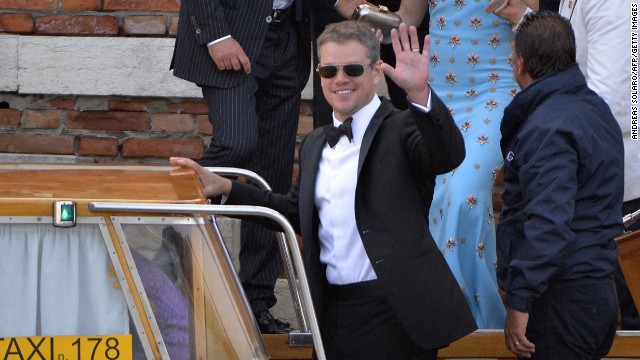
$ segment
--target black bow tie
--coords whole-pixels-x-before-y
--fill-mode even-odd
[[[353,138],[351,124],[353,119],[350,117],[337,127],[330,125],[325,126],[324,130],[326,135],[327,141],[331,148],[335,147],[339,140],[341,136],[345,136],[349,139],[350,143]]]

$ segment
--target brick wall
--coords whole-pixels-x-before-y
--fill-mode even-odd
[[[196,159],[201,157],[214,130],[207,119],[207,107],[197,91],[183,92],[189,95],[182,97],[180,92],[159,96],[144,96],[151,91],[125,90],[120,89],[126,80],[116,78],[110,87],[103,85],[109,82],[109,73],[101,74],[96,81],[102,88],[94,94],[84,88],[69,86],[60,81],[68,70],[70,77],[85,77],[72,72],[83,67],[83,59],[73,65],[76,69],[66,69],[57,63],[46,64],[53,56],[30,50],[39,45],[28,45],[39,39],[47,39],[46,44],[64,40],[64,44],[75,44],[81,38],[90,38],[98,44],[105,38],[125,39],[139,38],[145,41],[170,41],[171,46],[177,29],[179,0],[0,0],[0,37],[13,44],[15,38],[19,61],[14,67],[15,79],[4,80],[9,84],[2,88],[3,59],[0,54],[0,163],[11,154],[44,154],[70,157],[88,162],[166,163],[169,156],[183,156]],[[309,101],[304,100],[301,109],[300,136],[311,129]],[[169,73],[170,49],[163,52],[163,60],[151,58],[147,60]],[[37,83],[26,84],[35,63],[44,69],[36,75]],[[69,57],[86,50],[79,47],[75,51],[72,45]],[[60,48],[49,50],[59,58]],[[154,88],[153,84],[145,84],[138,87]],[[11,61],[11,54],[5,54]]]
[[[148,35],[155,36],[172,36],[176,33],[180,0],[0,0],[0,28],[1,32],[27,34],[72,36],[85,35],[130,36]]]
[[[170,92],[176,86],[172,85],[161,91],[152,91],[172,78],[168,70],[173,41],[178,21],[179,0],[0,0],[0,48],[3,47],[3,36],[10,39],[0,53],[0,162],[6,161],[9,154],[49,155],[46,159],[63,157],[85,162],[166,163],[169,156],[184,156],[196,159],[201,157],[208,144],[213,129],[207,119],[207,108],[197,90]],[[145,64],[113,82],[108,83],[108,71],[100,79],[109,84],[95,92],[98,96],[76,84],[63,84],[59,72],[65,72],[65,67],[52,69],[55,64],[46,63],[49,56],[33,50],[61,38],[70,43],[88,36],[91,44],[101,44],[100,39],[141,39],[151,41],[149,47],[156,47],[154,40],[170,40],[162,61],[155,52],[148,56],[149,65]],[[168,72],[166,77],[153,84],[139,85],[147,91],[122,90],[122,82],[157,62],[160,70]],[[312,129],[310,103],[311,93],[307,84],[300,112],[299,139]],[[14,61],[12,54],[15,35],[19,37],[15,49],[22,49],[15,69],[2,63]],[[500,209],[501,177],[499,177],[494,195],[494,209]],[[33,60],[42,64],[42,70],[30,78],[28,73],[34,67]],[[48,83],[34,82],[33,78],[55,78]],[[4,74],[15,72],[15,79],[3,79]],[[144,94],[159,92],[167,96],[148,96]],[[82,59],[74,67],[81,68],[86,59]],[[86,48],[79,47],[76,53],[86,52]],[[48,39],[39,43],[33,39]],[[133,66],[129,63],[120,66]]]

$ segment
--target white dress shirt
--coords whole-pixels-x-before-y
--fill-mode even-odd
[[[293,0],[274,0],[273,5],[273,9],[284,9],[290,7],[293,2]]]
[[[364,133],[381,102],[378,97],[374,96],[370,103],[353,115],[352,126],[353,138],[350,143],[346,136],[342,136],[333,149],[327,143],[322,152],[315,189],[315,204],[319,212],[320,222],[318,233],[321,247],[320,258],[321,262],[327,265],[326,275],[329,283],[339,285],[377,279],[369,259],[366,253],[356,225],[355,214],[355,191],[357,180],[357,171],[360,149]],[[333,122],[336,127],[341,124],[334,116]]]

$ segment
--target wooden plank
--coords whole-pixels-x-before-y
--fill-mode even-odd
[[[514,359],[515,355],[506,349],[503,330],[478,330],[451,344],[449,347],[441,349],[438,354],[440,358],[481,358],[504,359]],[[640,358],[640,331],[618,331],[612,347],[607,357],[610,358]]]
[[[502,330],[478,330],[451,344],[447,347],[439,350],[438,359],[467,359],[471,358],[476,359],[515,359],[515,355],[506,349],[504,339],[504,334]],[[267,347],[269,354],[273,360],[294,360],[311,359],[311,348],[296,348],[288,346],[288,335],[272,335],[264,334],[263,338]],[[640,331],[618,331],[611,350],[606,358],[640,358]]]
[[[640,230],[626,234],[616,239],[619,247],[618,260],[632,297],[639,313],[640,311]]]
[[[286,334],[262,334],[268,353],[272,360],[300,360],[311,359],[312,349],[311,347],[290,347],[288,341],[290,337]]]
[[[0,164],[0,198],[10,201],[20,202],[35,199],[42,201],[58,199],[120,202],[127,201],[181,203],[205,203],[205,197],[195,173],[190,170],[178,170],[174,167],[164,166],[121,166],[93,164],[89,165],[52,165],[22,164],[18,165]]]

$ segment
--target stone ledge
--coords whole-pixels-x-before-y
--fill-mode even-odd
[[[80,157],[73,155],[54,155],[34,154],[12,153],[0,153],[0,163],[33,163],[62,164],[85,163],[95,163],[94,159],[90,157]]]

